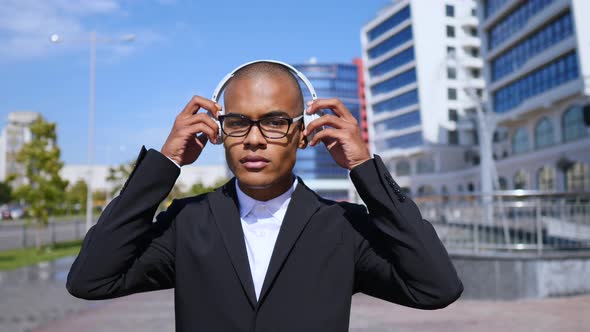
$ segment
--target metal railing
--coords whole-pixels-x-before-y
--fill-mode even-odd
[[[415,199],[424,218],[432,223],[442,241],[450,252],[497,252],[501,251],[520,252],[535,252],[539,254],[552,251],[583,250],[590,250],[590,193],[548,193],[533,191],[514,190],[494,192],[492,200],[483,200],[481,195],[447,196],[437,196],[419,197]]]
[[[85,235],[85,227],[84,220],[80,219],[62,220],[51,220],[47,226],[39,229],[33,224],[22,221],[4,221],[0,222],[0,250],[6,250],[19,248],[32,247],[36,245],[36,238],[38,235],[42,245],[53,244],[59,242],[82,239]]]

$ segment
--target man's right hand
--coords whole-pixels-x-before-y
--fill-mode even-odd
[[[218,134],[219,127],[215,121],[205,112],[197,113],[200,108],[207,110],[217,119],[217,114],[221,107],[213,101],[199,96],[194,96],[182,111],[178,115],[175,120],[174,125],[169,135],[160,152],[167,157],[173,160],[180,166],[191,164],[196,160],[205,146],[208,139],[215,143],[215,140],[219,139]]]

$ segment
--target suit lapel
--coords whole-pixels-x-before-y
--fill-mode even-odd
[[[292,248],[314,213],[319,209],[320,205],[316,194],[307,187],[299,177],[298,184],[292,196],[279,232],[271,258],[267,271],[259,299],[258,306],[263,301],[265,296],[268,292],[281,269]]]
[[[209,204],[215,220],[222,236],[225,246],[230,257],[235,271],[241,282],[243,289],[251,303],[252,307],[256,307],[256,297],[246,250],[244,236],[240,220],[239,209],[239,205],[235,189],[235,177],[221,188],[210,194]]]

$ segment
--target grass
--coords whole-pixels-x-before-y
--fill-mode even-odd
[[[81,240],[72,241],[57,243],[53,245],[43,246],[39,252],[35,247],[29,248],[0,251],[0,271],[12,270],[15,269],[40,262],[54,260],[59,258],[78,254],[81,244]]]

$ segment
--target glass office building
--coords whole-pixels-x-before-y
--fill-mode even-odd
[[[307,185],[324,197],[337,200],[350,200],[351,186],[348,176],[348,170],[337,165],[323,144],[299,150],[294,172],[303,179]],[[307,63],[294,66],[309,79],[314,87],[319,98],[339,98],[353,115],[360,122],[360,107],[358,85],[358,67],[354,64],[331,64]],[[306,88],[302,85],[305,101],[312,99]]]
[[[522,1],[480,0],[482,27],[481,32],[486,69],[485,74],[490,99],[489,108],[494,112],[498,133],[503,131],[504,135],[495,135],[496,163],[503,189],[527,189],[549,191],[590,191],[590,148],[589,124],[584,122],[584,114],[590,112],[590,22],[585,16],[590,10],[590,0],[526,0]]]

